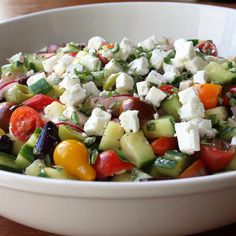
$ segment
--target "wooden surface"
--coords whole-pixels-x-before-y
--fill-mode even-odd
[[[3,20],[12,17],[28,13],[59,7],[70,6],[82,4],[101,2],[114,2],[114,0],[101,0],[103,1],[95,0],[0,0],[0,20]],[[0,236],[53,236],[53,234],[46,233],[29,228],[18,224],[8,220],[0,216]],[[217,235],[234,236],[236,235],[236,222],[235,224],[218,229],[208,232],[197,235],[199,236],[213,236]],[[208,1],[204,0],[198,1],[186,0],[180,1],[175,2],[194,2],[207,4],[224,6],[229,7],[236,8],[236,1],[218,1],[220,0],[212,1]]]

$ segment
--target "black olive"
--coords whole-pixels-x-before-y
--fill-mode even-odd
[[[40,135],[34,148],[33,152],[37,157],[38,158],[45,158],[45,156],[49,154],[50,155],[55,146],[58,142],[59,140],[58,133],[58,129],[54,123],[50,121],[44,126],[44,127],[42,130]]]
[[[13,142],[7,135],[3,135],[1,136],[0,137],[0,152],[2,152],[6,153],[11,154],[13,147]]]

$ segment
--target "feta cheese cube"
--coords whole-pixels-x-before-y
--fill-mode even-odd
[[[45,72],[50,73],[52,73],[54,69],[54,67],[57,63],[58,59],[58,56],[56,55],[54,56],[53,56],[49,58],[42,61],[42,64]]]
[[[117,55],[118,58],[124,61],[126,61],[129,56],[133,53],[135,47],[134,46],[132,42],[127,38],[123,38],[119,46],[120,47],[118,52]]]
[[[104,90],[99,93],[99,97],[108,97],[110,93],[109,91]]]
[[[114,56],[114,55],[111,49],[102,49],[104,50],[99,50],[99,52],[103,58],[104,57],[107,58],[109,60],[111,60]]]
[[[201,137],[214,138],[217,132],[217,130],[213,128],[212,129],[212,124],[211,120],[199,118],[195,118],[191,120],[190,119],[190,123],[196,125],[198,127],[199,131],[200,138]]]
[[[59,87],[62,88],[66,89],[67,90],[77,84],[80,84],[80,80],[79,78],[75,78],[69,75],[65,75],[64,79],[59,83]]]
[[[98,96],[100,92],[100,91],[97,87],[94,82],[90,81],[91,82],[88,82],[82,85],[82,87],[86,90],[87,94],[87,95]]]
[[[28,86],[30,86],[35,83],[39,80],[41,79],[45,79],[46,81],[46,76],[44,72],[39,73],[35,74],[28,78],[27,82],[26,82]]]
[[[123,72],[121,73],[120,73],[116,79],[116,88],[119,89],[124,89],[128,91],[133,90],[134,82],[133,78],[127,74]]]
[[[147,94],[145,98],[145,100],[146,100],[152,103],[154,106],[159,107],[162,100],[164,100],[166,98],[167,94],[163,92],[159,89],[155,87],[152,87],[148,93]]]
[[[136,46],[141,47],[149,51],[155,48],[155,46],[157,42],[157,41],[154,35],[145,40],[137,44],[139,45]]]
[[[198,94],[195,88],[193,87],[191,87],[189,88],[179,92],[178,94],[180,102],[183,104],[185,104],[189,101],[196,98],[200,98],[198,96]]]
[[[163,76],[155,70],[152,70],[148,75],[145,80],[148,82],[158,85],[158,86],[162,84],[164,79],[163,80]]]
[[[84,131],[85,131],[87,135],[91,135],[102,136],[108,123],[111,119],[111,114],[99,108],[94,108],[91,115],[87,121],[84,125]]]
[[[175,123],[176,137],[177,135],[178,144],[180,151],[191,155],[192,154],[196,151],[200,151],[200,139],[199,135],[198,128],[196,125],[192,124],[189,122],[183,122],[179,123]]]
[[[61,78],[54,72],[49,75],[48,76],[46,79],[49,84],[54,85],[59,84],[59,82],[63,79]]]
[[[169,70],[166,71],[163,75],[163,82],[165,82],[169,83],[173,82],[175,78],[181,75],[179,71],[175,68],[174,67],[170,67]]]
[[[193,74],[195,74],[199,71],[204,69],[207,64],[207,62],[200,57],[197,56],[195,57],[191,60],[186,61],[184,65],[185,65],[185,68]]]
[[[202,119],[205,115],[205,110],[203,105],[199,100],[199,98],[193,98],[184,104],[179,110],[180,118],[185,121],[190,120],[197,117],[202,117]]]
[[[189,88],[193,85],[193,81],[191,80],[184,80],[186,81],[181,81],[179,85],[179,90],[181,91],[185,90]]]
[[[61,75],[63,75],[66,70],[66,67],[64,63],[63,62],[59,62],[61,63],[56,64],[53,68],[56,74]]]
[[[82,65],[78,64],[71,64],[67,67],[66,72],[67,74],[73,77],[77,77],[77,73],[83,72],[84,69]]]
[[[149,91],[150,87],[149,89],[149,85],[148,81],[143,81],[136,83],[137,91],[139,96],[146,96]]]
[[[183,70],[185,66],[182,60],[174,58],[172,58],[171,61],[171,65],[176,69],[180,71],[184,71]]]
[[[76,56],[76,59],[77,57],[79,63],[85,67],[90,71],[94,71],[96,68],[100,60],[96,57],[92,55],[91,55],[88,53],[83,51],[79,51]]]
[[[140,57],[140,58],[133,60],[129,65],[130,69],[129,67],[129,73],[134,74],[140,75],[142,76],[148,74],[149,70],[149,64],[147,58],[143,57]]]
[[[183,61],[187,60],[191,60],[195,55],[194,47],[192,42],[190,41],[186,41],[183,39],[179,39],[174,42],[174,46],[176,51],[175,59],[178,59]]]
[[[35,74],[34,70],[31,70],[27,72],[26,75],[28,77],[29,77]]]
[[[203,84],[207,83],[208,76],[206,72],[204,71],[198,71],[195,75],[194,73],[193,80],[194,83]]]
[[[122,70],[122,69],[119,63],[113,59],[110,61],[108,61],[110,62],[106,64],[104,68],[105,69],[107,74],[112,75],[110,74],[115,74],[123,71]]]
[[[236,146],[236,136],[233,136],[231,141],[231,145],[232,145]]]
[[[156,112],[153,116],[156,121],[159,117],[159,114],[157,113]]]
[[[121,125],[127,133],[131,131],[136,132],[138,131],[140,127],[138,115],[138,111],[136,110],[128,110],[126,111],[121,113],[121,115],[119,117]]]
[[[158,49],[154,49],[152,52],[151,58],[150,59],[150,63],[154,68],[158,70],[162,67],[164,60],[164,59],[167,55],[168,54],[164,51]]]
[[[73,60],[75,58],[67,54],[63,55],[58,61],[58,63],[63,63],[65,66],[66,68]]]
[[[66,90],[60,97],[60,101],[67,106],[75,106],[82,103],[85,100],[86,96],[86,90],[82,88],[80,84],[75,84],[75,85]]]
[[[88,43],[87,48],[90,49],[98,50],[102,45],[103,44],[107,41],[106,40],[98,36],[94,36],[96,37],[91,37],[93,38],[89,39]]]

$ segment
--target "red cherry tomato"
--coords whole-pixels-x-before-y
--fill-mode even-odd
[[[78,52],[70,52],[67,54],[73,57],[77,57],[76,56]]]
[[[99,52],[97,55],[99,59],[102,63],[104,65],[105,65],[110,61],[105,57],[103,57]]]
[[[103,152],[98,156],[96,161],[94,167],[96,171],[97,177],[100,178],[111,176],[122,171],[130,170],[134,168],[134,165],[128,162],[126,162],[120,159],[120,158],[116,153],[116,152],[112,150],[108,150]]]
[[[27,106],[22,106],[18,108],[12,113],[12,114],[10,118],[10,130],[13,135],[17,138],[22,141],[27,141],[27,140],[31,135],[37,127],[43,127],[44,123],[40,116],[40,114],[35,110],[34,109]]]
[[[48,105],[55,101],[57,101],[57,102],[59,101],[48,96],[42,94],[38,94],[33,97],[23,102],[23,106],[24,105],[31,107],[40,112],[43,111],[44,108]]]
[[[174,93],[174,90],[173,90],[175,87],[171,85],[163,84],[165,85],[161,85],[159,88],[160,90],[166,93],[171,95],[172,94]]]
[[[218,55],[217,49],[215,44],[213,42],[209,41],[203,41],[201,42],[195,46],[195,47],[199,49],[200,51],[201,52],[207,55],[211,55],[217,57]]]
[[[207,171],[204,164],[201,160],[198,160],[196,161],[183,172],[179,177],[180,178],[185,178],[201,176],[207,175]]]
[[[152,148],[155,154],[161,156],[163,156],[167,150],[173,150],[177,149],[178,145],[177,144],[177,139],[174,137],[162,137],[160,138],[159,138],[153,142],[152,143]]]
[[[226,94],[225,93],[222,97],[222,105],[224,106],[228,106],[229,104],[230,99],[228,98]]]
[[[234,147],[233,146],[222,140],[215,140],[212,144],[206,145],[201,145],[200,156],[200,158],[203,162],[208,170],[214,173],[215,172],[221,170],[227,166],[228,164],[233,158],[235,151]]]

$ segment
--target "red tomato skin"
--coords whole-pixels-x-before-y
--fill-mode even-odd
[[[204,164],[201,160],[198,160],[196,161],[183,172],[179,177],[180,178],[188,178],[192,177],[203,176],[207,175],[207,171]]]
[[[27,141],[37,127],[41,127],[41,129],[44,125],[44,123],[40,115],[37,111],[30,107],[26,106],[22,106],[18,108],[12,113],[12,114],[10,118],[10,132],[17,138],[22,141]]]
[[[106,177],[111,176],[119,172],[133,169],[134,167],[134,165],[128,162],[122,161],[115,151],[111,150],[108,150],[103,152],[98,156],[94,166],[96,173],[96,174],[98,178],[102,178]]]
[[[152,148],[155,154],[159,156],[163,156],[164,155],[166,151],[171,150],[176,150],[178,146],[177,141],[178,140],[174,137],[163,137],[159,138],[153,142],[152,143]]]
[[[213,173],[221,170],[225,168],[233,158],[235,151],[234,147],[227,150],[223,150],[213,146],[205,145],[201,145],[200,156],[200,158],[203,162],[208,170]]]
[[[216,45],[212,42],[208,41],[204,41],[200,42],[200,43],[196,45],[196,49],[197,47],[202,53],[213,56],[217,57],[218,55],[217,49]],[[210,54],[207,52],[210,51]]]
[[[40,112],[44,110],[45,107],[55,101],[57,101],[57,102],[59,101],[48,96],[42,94],[38,94],[33,97],[23,102],[23,106],[24,105],[31,107]]]
[[[73,57],[77,57],[76,56],[78,52],[70,52],[67,54]]]
[[[99,52],[97,55],[99,59],[102,63],[104,65],[105,65],[110,61],[105,57],[103,57]]]
[[[170,95],[175,93],[174,92],[173,90],[175,87],[171,85],[163,84],[165,85],[161,85],[159,88],[160,90]]]

